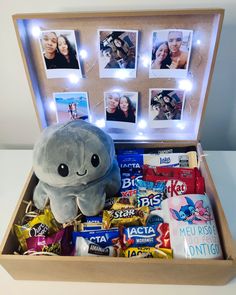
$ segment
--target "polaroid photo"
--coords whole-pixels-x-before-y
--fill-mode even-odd
[[[110,128],[114,128],[127,129],[135,127],[137,123],[138,105],[138,92],[127,92],[121,91],[123,92],[104,92],[104,102],[105,110],[104,108],[105,115],[106,127]]]
[[[183,119],[183,111],[185,100],[185,91],[177,89],[163,89],[158,88],[154,89],[149,89],[149,126],[152,128],[168,128],[175,127],[177,123],[181,122]]]
[[[82,75],[80,62],[74,30],[47,30],[45,31],[41,31],[39,39],[40,48],[45,70],[48,79],[55,78],[63,78],[68,77],[71,75],[76,75],[81,79]]]
[[[137,56],[138,34],[138,30],[120,30],[104,29],[102,30],[98,30],[99,46],[99,72],[100,78],[118,78],[122,79],[129,78],[136,78],[137,64]]]
[[[192,40],[193,30],[168,29],[169,30],[160,30],[152,32],[152,40],[151,59],[149,71],[149,78],[183,78],[187,76],[192,45]]]
[[[87,121],[89,121],[90,116],[89,113],[89,108],[88,97],[87,92],[61,92],[59,93],[53,93],[53,95],[56,107],[56,113],[57,121],[58,123],[62,123],[75,120],[80,119]]]

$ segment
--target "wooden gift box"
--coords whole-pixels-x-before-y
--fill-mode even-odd
[[[224,12],[222,9],[206,9],[202,10],[185,10],[138,12],[33,14],[14,15],[13,19],[22,56],[39,124],[42,129],[56,121],[55,112],[49,108],[53,92],[80,91],[87,91],[89,95],[90,109],[94,120],[104,118],[103,92],[108,91],[115,87],[139,92],[139,118],[147,119],[148,107],[148,88],[178,88],[179,78],[150,79],[148,75],[148,69],[142,65],[142,55],[150,51],[150,37],[153,31],[173,28],[193,30],[193,42],[188,73],[188,78],[193,82],[193,88],[191,92],[186,94],[184,112],[184,128],[180,128],[178,125],[166,128],[148,128],[141,131],[137,128],[134,133],[116,128],[106,130],[113,138],[117,147],[131,148],[136,147],[184,147],[195,146],[200,160],[200,168],[206,183],[206,192],[210,198],[217,224],[224,255],[224,260],[176,259],[170,260],[93,257],[68,257],[24,256],[12,254],[18,249],[18,241],[12,230],[13,224],[18,223],[24,214],[26,205],[24,201],[31,200],[33,191],[37,181],[36,176],[31,172],[20,197],[1,246],[0,253],[0,262],[13,278],[23,280],[49,280],[105,282],[142,283],[219,285],[225,284],[236,275],[236,256],[233,242],[223,210],[203,154],[199,138],[199,132],[203,115],[205,111],[208,94],[218,47]],[[70,84],[67,79],[47,79],[37,38],[32,37],[31,30],[36,25],[42,30],[74,30],[79,32],[79,44],[88,47],[89,57],[83,64],[83,73],[85,77],[75,85]],[[98,68],[97,29],[139,30],[137,75],[136,79],[121,80],[112,78],[100,79]]]

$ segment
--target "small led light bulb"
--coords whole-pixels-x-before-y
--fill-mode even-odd
[[[149,68],[150,62],[150,58],[147,56],[142,56],[141,59],[143,66],[147,68],[148,66]]]
[[[96,126],[100,128],[104,128],[105,126],[105,120],[103,119],[99,119],[101,120],[97,120],[95,123]]]
[[[196,42],[197,45],[200,45],[201,44],[201,40],[199,38]]]
[[[183,123],[179,123],[175,126],[178,126],[176,127],[182,130],[186,129],[185,128],[185,124]]]
[[[140,120],[138,123],[138,127],[141,129],[145,129],[147,126],[147,121],[145,120]]]
[[[56,111],[56,106],[54,101],[51,101],[49,104],[49,106],[50,110],[55,111]]]
[[[73,84],[77,84],[79,81],[79,77],[76,75],[72,74],[68,76],[69,81]]]
[[[36,26],[33,26],[31,30],[32,35],[36,38],[38,38],[40,36],[41,32],[40,27]]]
[[[79,54],[82,59],[86,59],[88,56],[88,52],[86,50],[82,49],[83,50],[80,50]]]
[[[93,119],[92,115],[89,115],[88,118],[90,123],[94,122],[93,121]]]
[[[179,81],[179,89],[189,91],[193,90],[192,89],[193,85],[191,81],[187,79]]]

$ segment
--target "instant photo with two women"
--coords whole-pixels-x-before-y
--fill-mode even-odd
[[[73,74],[81,78],[82,76],[80,63],[75,34],[74,30],[49,30],[45,31],[41,31],[40,38],[40,46],[43,60],[46,74],[47,78],[63,78]]]
[[[107,127],[120,128],[132,128],[136,125],[137,121],[138,109],[138,92],[125,92],[122,91],[118,92],[104,92],[104,104],[105,108],[104,109],[105,113],[106,125]]]

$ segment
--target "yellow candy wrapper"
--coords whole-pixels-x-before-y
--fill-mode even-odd
[[[23,225],[20,225],[14,224],[14,230],[21,246],[23,251],[26,251],[27,249],[26,239],[30,237],[37,236],[47,236],[59,231],[59,228],[50,209],[48,208],[44,209],[44,214],[39,215],[35,217],[27,223]]]
[[[113,205],[111,209],[116,210],[117,210],[130,207],[135,207],[136,203],[136,197],[132,196],[134,197],[118,197],[114,204]]]
[[[172,259],[173,257],[173,251],[172,249],[164,248],[146,247],[130,247],[123,251],[123,255],[124,257],[133,258],[131,257],[140,258],[151,258],[168,259]]]
[[[118,210],[104,210],[103,213],[103,226],[106,230],[113,227],[117,227],[123,225],[128,226],[141,225],[145,225],[146,223],[147,218],[149,214],[149,207],[145,206],[137,208],[134,207],[132,208],[125,208]]]

